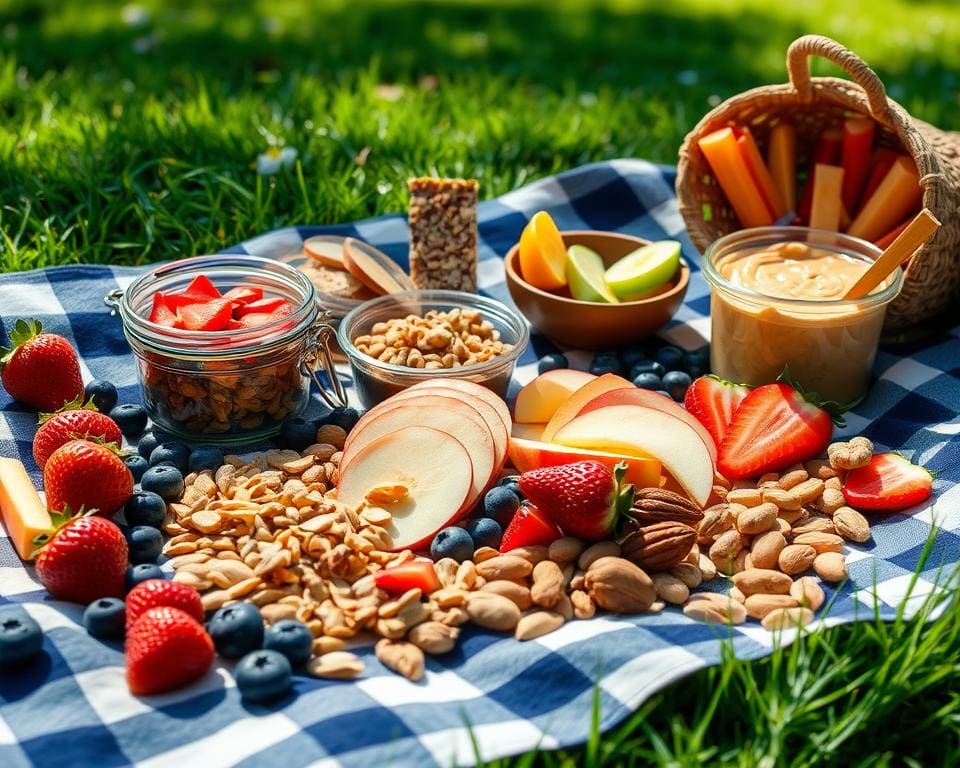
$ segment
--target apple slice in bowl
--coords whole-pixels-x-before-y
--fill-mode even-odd
[[[436,532],[457,520],[468,507],[473,486],[473,472],[471,458],[463,444],[455,437],[432,427],[413,426],[378,437],[358,451],[347,465],[341,467],[337,493],[338,501],[355,510],[364,502],[368,492],[380,486],[403,485],[407,494],[398,501],[384,506],[392,515],[392,521],[386,527],[393,540],[393,551],[426,548]]]

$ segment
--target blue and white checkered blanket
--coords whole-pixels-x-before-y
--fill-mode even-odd
[[[332,682],[296,675],[293,693],[271,709],[242,703],[227,664],[220,664],[199,683],[174,693],[146,699],[130,695],[124,682],[122,647],[93,640],[80,625],[81,607],[51,600],[0,534],[0,603],[21,602],[45,629],[44,654],[39,662],[23,669],[0,670],[0,766],[108,765],[167,766],[194,765],[442,766],[475,762],[474,740],[483,759],[582,743],[589,732],[594,691],[598,688],[603,729],[615,725],[654,692],[688,673],[719,661],[724,637],[741,657],[756,658],[771,652],[772,637],[753,622],[727,631],[687,620],[677,608],[633,618],[606,616],[569,623],[555,633],[524,643],[470,628],[451,655],[428,658],[426,679],[416,685],[384,669],[369,648],[362,649],[367,671],[355,682]],[[908,609],[929,594],[960,557],[960,327],[926,344],[879,352],[870,397],[848,417],[848,432],[865,434],[881,447],[899,450],[937,472],[935,502],[875,522],[873,543],[848,552],[850,581],[835,594],[827,625],[880,614],[891,618],[906,599]],[[679,238],[694,272],[685,305],[663,336],[692,349],[709,337],[709,297],[696,252],[685,235],[673,194],[674,170],[631,159],[587,166],[531,185],[479,206],[480,285],[484,293],[509,302],[500,260],[535,210],[547,209],[562,228],[618,230],[654,239]],[[100,300],[112,289],[127,286],[142,269],[99,266],[68,266],[0,277],[0,320],[8,330],[16,317],[38,317],[48,329],[66,335],[80,352],[84,378],[106,378],[118,384],[123,402],[139,399],[134,363],[118,322]],[[404,217],[392,216],[345,226],[289,228],[258,237],[232,250],[271,256],[299,249],[302,238],[323,232],[359,235],[405,263],[407,234]],[[0,393],[0,455],[20,457],[40,482],[30,451],[36,417]],[[534,376],[536,355],[552,348],[546,340],[535,336],[517,371],[515,387]],[[933,523],[942,528],[909,598],[908,589]],[[574,354],[574,362],[585,366],[588,356]]]

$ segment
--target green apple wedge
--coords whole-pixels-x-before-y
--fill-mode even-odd
[[[669,281],[677,271],[680,262],[681,246],[678,241],[666,240],[649,244],[630,253],[619,260],[606,270],[604,278],[611,291],[621,300],[627,300],[641,296],[661,287]]]
[[[604,264],[600,256],[594,250],[582,245],[571,245],[567,251],[567,276],[569,288],[572,295],[576,300],[604,303],[618,303],[618,300],[604,281]]]

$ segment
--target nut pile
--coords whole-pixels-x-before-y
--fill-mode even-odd
[[[451,289],[472,292],[477,291],[477,203],[478,183],[474,180],[418,178],[409,180],[410,274],[415,285],[421,289]]]
[[[422,369],[458,368],[484,362],[510,351],[512,345],[501,342],[499,331],[476,310],[456,308],[447,312],[436,310],[429,311],[424,316],[412,315],[376,323],[368,334],[358,336],[353,341],[359,351],[384,363]]]

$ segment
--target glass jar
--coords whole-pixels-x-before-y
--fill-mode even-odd
[[[160,429],[190,441],[233,444],[260,440],[276,434],[284,420],[302,414],[308,403],[311,376],[317,381],[321,394],[330,407],[347,404],[345,394],[335,374],[327,342],[333,334],[318,303],[313,283],[295,268],[272,260],[249,256],[219,255],[190,258],[161,266],[137,278],[126,290],[111,292],[104,301],[119,313],[126,337],[136,357],[144,402],[151,418]],[[281,297],[296,308],[290,315],[249,329],[214,331],[192,331],[161,326],[148,320],[155,292],[180,293],[198,275],[205,275],[223,293],[239,285],[261,287],[265,298]],[[329,394],[317,375],[318,370],[324,371],[334,393]]]
[[[874,244],[839,233],[800,227],[764,227],[738,231],[717,240],[706,251],[702,268],[711,288],[711,366],[714,373],[727,380],[757,386],[775,381],[787,365],[793,378],[809,392],[816,392],[821,398],[846,403],[862,397],[867,390],[887,307],[900,291],[903,276],[900,268],[864,299],[846,300],[842,295],[882,252]],[[794,266],[807,257],[821,260],[813,273],[791,272]]]

